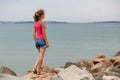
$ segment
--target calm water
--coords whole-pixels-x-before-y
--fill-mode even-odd
[[[73,23],[69,24],[60,24],[51,23],[47,24],[47,33],[50,45],[50,46],[49,50],[48,48],[44,59],[44,64],[46,64],[51,67],[56,66],[54,67],[59,67],[64,65],[65,62],[72,61],[78,61],[81,59],[85,58],[89,58],[89,59],[101,53],[105,53],[103,54],[108,58],[113,56],[116,52],[120,51],[120,23],[101,23],[81,24]],[[36,48],[34,47],[34,43],[32,35],[32,31],[33,25],[32,23],[20,24],[14,24],[8,23],[10,24],[0,24],[0,66],[6,66],[12,69],[19,75],[24,75],[28,70],[32,69],[33,66],[38,55]]]

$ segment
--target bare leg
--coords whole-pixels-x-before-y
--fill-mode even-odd
[[[38,63],[37,67],[38,75],[41,71],[41,67],[43,62],[44,55],[46,50],[46,48],[40,48],[40,51],[38,59]]]
[[[34,66],[33,71],[35,71],[35,68],[37,72],[40,72],[38,73],[39,75],[41,71],[40,71],[42,64],[44,56],[46,49],[47,48],[40,48],[38,49],[39,55]]]
[[[38,57],[35,64],[33,68],[33,72],[36,68],[37,70],[37,68],[39,61],[39,57]],[[40,48],[38,48],[38,52],[40,55]]]

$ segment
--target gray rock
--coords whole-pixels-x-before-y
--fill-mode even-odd
[[[85,70],[83,70],[74,65],[71,65],[71,66],[67,68],[58,74],[63,80],[86,80],[84,79],[89,80],[95,80],[91,74],[92,73],[90,73]]]
[[[17,76],[17,74],[12,70],[6,67],[0,67],[0,73],[12,75]]]
[[[120,68],[116,68],[114,67],[110,70],[113,72],[115,72],[120,73]]]
[[[65,63],[65,64],[64,68],[66,68],[72,65],[76,65],[74,64],[76,63],[69,62]]]

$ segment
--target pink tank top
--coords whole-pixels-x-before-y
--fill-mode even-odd
[[[36,22],[34,22],[34,27],[36,35],[36,39],[44,39],[42,31],[42,26],[40,21]]]

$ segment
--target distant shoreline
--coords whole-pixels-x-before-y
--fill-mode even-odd
[[[32,21],[0,21],[0,23],[35,23]],[[65,24],[69,22],[64,22],[52,21],[44,21],[47,23],[64,23]]]
[[[92,22],[66,22],[54,21],[44,21],[47,23],[60,23],[64,24],[71,23],[120,23],[120,21],[104,21]],[[14,24],[19,23],[35,23],[32,21],[0,21],[0,23],[16,23]]]

